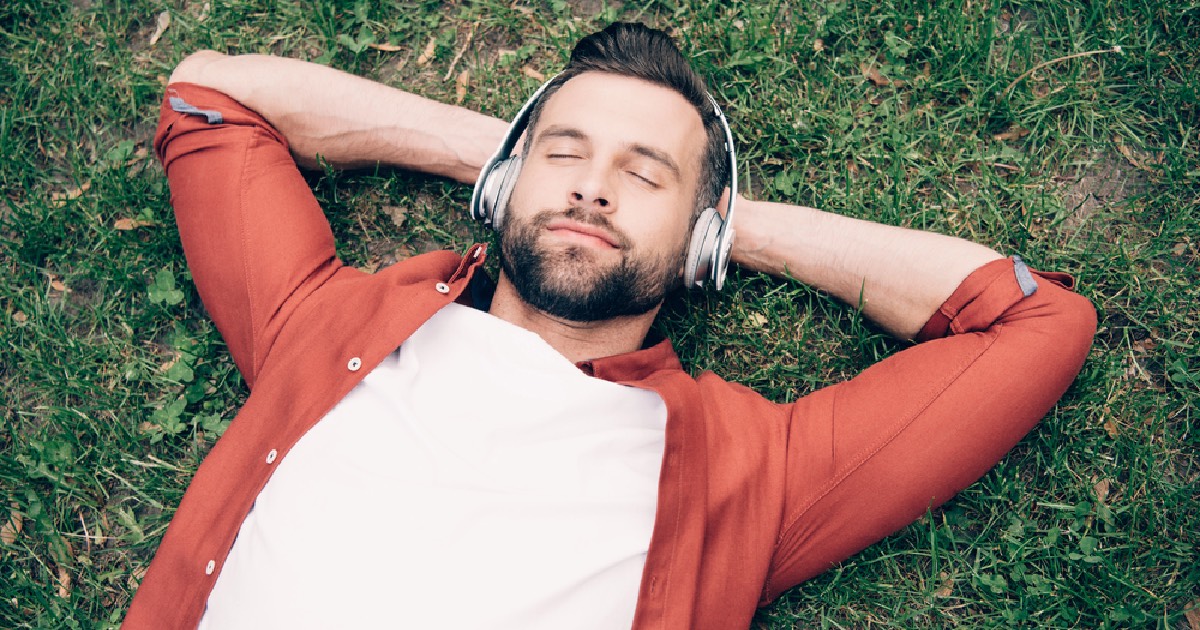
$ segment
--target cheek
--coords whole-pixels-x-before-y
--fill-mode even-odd
[[[513,187],[508,200],[508,211],[511,216],[521,216],[527,214],[527,210],[531,207],[531,188],[530,183],[534,180],[524,169]]]
[[[553,185],[553,179],[548,177],[545,172],[532,165],[526,165],[522,169],[514,186],[509,202],[520,208],[530,208],[545,204],[547,196],[554,194]]]
[[[647,231],[643,233],[647,236],[646,247],[653,242],[654,255],[660,259],[664,265],[679,265],[679,274],[683,271],[682,263],[690,245],[692,231],[691,214],[689,208],[687,216],[681,219],[659,223],[653,227],[643,226]]]
[[[686,248],[690,244],[691,235],[694,224],[693,220],[696,213],[693,212],[692,201],[690,198],[687,202],[682,204],[677,208],[676,221],[673,225],[672,233],[676,236],[678,242],[682,242],[682,247]]]

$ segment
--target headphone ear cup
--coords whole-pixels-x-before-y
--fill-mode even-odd
[[[501,230],[509,199],[522,166],[522,158],[518,155],[499,162],[491,169],[484,184],[482,203],[484,212],[483,221],[494,230]]]
[[[684,284],[689,288],[700,288],[704,287],[711,273],[723,221],[716,209],[709,207],[702,212],[695,223],[684,268]]]

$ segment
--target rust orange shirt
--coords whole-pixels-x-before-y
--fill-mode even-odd
[[[919,517],[982,475],[1052,407],[1080,369],[1094,334],[1095,314],[1089,302],[1070,291],[1070,278],[1062,274],[1031,274],[1018,259],[988,263],[968,277],[928,321],[917,344],[882,361],[858,376],[781,405],[708,372],[695,377],[684,371],[667,340],[638,351],[579,364],[580,369],[598,378],[651,390],[660,394],[669,410],[655,522],[638,597],[634,628],[746,628],[757,607]],[[337,259],[330,227],[291,158],[285,139],[256,114],[218,92],[187,84],[173,84],[164,100],[154,146],[167,171],[183,246],[200,296],[251,390],[246,403],[196,472],[126,616],[124,628],[194,628],[241,523],[274,469],[298,439],[433,313],[451,301],[470,302],[469,282],[486,256],[478,244],[462,255],[440,252],[418,256],[371,275],[345,266]],[[465,606],[474,583],[468,566],[461,577]],[[462,365],[462,389],[468,391],[478,370]]]

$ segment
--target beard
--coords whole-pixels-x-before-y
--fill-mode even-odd
[[[501,267],[522,299],[532,306],[552,316],[574,322],[592,322],[645,314],[660,304],[668,293],[682,283],[680,272],[683,262],[683,248],[662,255],[637,257],[627,237],[613,227],[606,216],[579,208],[570,208],[566,212],[543,211],[527,219],[518,219],[510,212],[500,237]],[[580,245],[570,244],[551,248],[538,244],[546,225],[555,218],[566,218],[604,229],[617,237],[621,259],[615,263],[602,263],[596,251]]]

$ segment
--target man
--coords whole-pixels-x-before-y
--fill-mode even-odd
[[[506,128],[499,121],[296,60],[198,53],[181,63],[172,78],[155,143],[169,178],[183,244],[199,291],[252,391],[246,404],[197,472],[128,614],[127,627],[252,627],[747,628],[756,607],[911,521],[982,475],[1051,407],[1079,371],[1094,330],[1094,312],[1061,274],[1032,274],[1021,262],[964,240],[839,217],[808,208],[739,200],[732,258],[748,268],[797,278],[861,306],[869,317],[898,336],[923,341],[856,376],[789,404],[776,404],[710,373],[694,378],[682,370],[668,342],[646,339],[666,292],[679,285],[697,210],[715,205],[727,185],[719,122],[700,82],[665,34],[636,25],[616,24],[579,42],[568,68],[536,104],[521,151],[524,159],[499,226],[502,269],[489,304],[478,280],[483,248],[418,256],[371,276],[340,265],[327,224],[292,160],[311,165],[318,155],[339,166],[385,163],[473,182]]]

